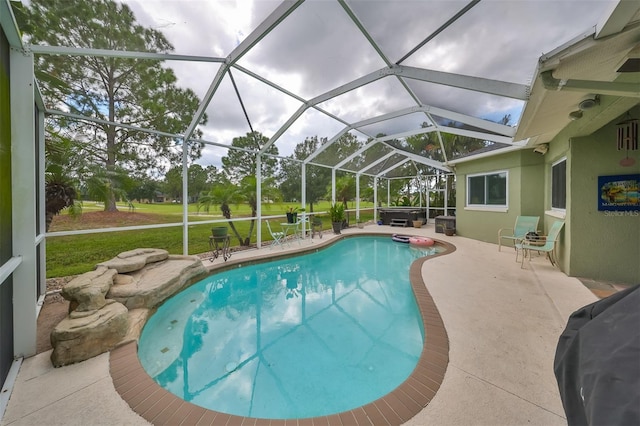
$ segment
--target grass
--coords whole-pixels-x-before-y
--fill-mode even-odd
[[[183,250],[182,236],[183,230],[182,226],[164,228],[64,236],[47,236],[47,278],[75,275],[93,270],[96,264],[110,259],[122,252],[138,248],[158,248],[167,250],[170,254],[182,254]],[[181,222],[182,206],[178,204],[135,204],[135,213],[128,213],[127,205],[120,205],[121,212],[114,214],[102,214],[98,208],[86,209],[87,205],[99,207],[94,203],[85,203],[82,216],[76,220],[66,215],[56,216],[49,232],[77,229],[94,229],[104,227],[110,227]],[[190,224],[188,254],[205,253],[209,251],[208,238],[213,224]],[[189,205],[190,222],[217,219],[222,219],[218,207],[212,208],[208,216],[203,212],[197,216],[195,206]],[[284,215],[288,206],[297,206],[291,203],[281,203],[263,207],[263,216]],[[233,217],[250,216],[249,206],[232,206]],[[234,223],[242,237],[246,238],[250,225],[250,221],[239,221]],[[373,219],[373,210],[361,211],[361,220],[365,221]],[[262,241],[272,240],[267,227],[262,225]],[[328,210],[330,204],[326,202],[314,207],[315,212]],[[231,247],[239,247],[239,242],[230,229]],[[327,215],[320,215],[323,219],[323,229],[331,229]],[[257,223],[250,240],[253,245],[256,241]],[[355,213],[351,212],[350,224],[355,226]],[[361,208],[371,208],[371,203],[361,203]]]

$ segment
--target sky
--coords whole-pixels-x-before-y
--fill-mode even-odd
[[[238,65],[307,100],[386,66],[384,58],[395,64],[469,2],[453,0],[419,1],[346,0],[348,5],[379,47],[379,53],[374,49],[338,2],[331,0],[307,0],[238,61]],[[403,61],[403,65],[529,85],[541,55],[590,30],[605,18],[616,2],[609,0],[482,0],[456,21]],[[125,0],[140,24],[160,30],[176,49],[172,53],[226,58],[280,3],[268,0],[215,1],[211,0]],[[523,101],[474,92],[415,80],[407,80],[408,90],[395,77],[385,77],[365,86],[319,104],[322,109],[347,122],[355,122],[417,105],[410,92],[423,104],[497,121],[509,113],[515,126],[524,105]],[[273,88],[234,68],[232,72],[253,129],[271,138],[302,105],[300,101]],[[250,129],[230,80],[227,75],[216,91],[207,109],[208,123],[201,128],[205,140],[230,145],[233,138],[245,135]],[[295,145],[312,136],[331,138],[346,125],[313,109],[308,109],[276,142],[281,155],[290,155]],[[220,67],[219,63],[168,61],[167,65],[174,69],[180,86],[192,88],[202,100]],[[424,114],[418,113],[364,128],[368,135],[395,133],[418,128],[425,119]],[[207,145],[198,163],[219,165],[227,150]],[[366,140],[367,135],[355,132],[360,139]]]

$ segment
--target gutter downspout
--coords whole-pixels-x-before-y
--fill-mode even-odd
[[[596,93],[600,95],[608,95],[640,98],[640,86],[636,83],[625,83],[568,79],[558,79],[553,76],[553,70],[540,72],[540,78],[546,90],[559,91],[563,90],[590,93]]]

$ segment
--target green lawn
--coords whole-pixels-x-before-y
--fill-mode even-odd
[[[93,270],[96,264],[114,257],[121,252],[138,248],[159,248],[168,250],[172,254],[183,254],[182,226],[164,228],[53,237],[47,237],[47,278],[74,275]],[[178,204],[135,204],[135,212],[157,214],[157,223],[181,222],[182,206]],[[189,228],[189,254],[203,253],[209,251],[208,240],[213,224],[191,224]],[[295,206],[295,204],[282,203],[263,206],[263,216],[284,215],[288,206]],[[190,221],[221,219],[218,206],[211,209],[209,213],[217,217],[205,216],[204,212],[197,216],[195,206],[189,206]],[[250,212],[249,205],[232,206],[233,217],[249,216]],[[250,225],[249,221],[234,222],[242,237],[246,238]],[[362,211],[361,220],[373,220],[373,210]],[[267,227],[262,225],[262,241],[271,240]],[[314,211],[327,211],[330,204],[326,202],[314,207]],[[323,218],[323,229],[332,228],[328,218],[326,214],[319,216]],[[231,237],[231,247],[238,246],[239,242],[229,229]],[[256,242],[256,223],[251,240],[252,245]],[[372,208],[372,203],[361,203],[361,208]],[[355,225],[355,211],[350,216],[350,223]],[[126,206],[118,206],[124,212],[128,211]],[[351,202],[348,207],[353,208]],[[92,211],[85,208],[85,212]]]

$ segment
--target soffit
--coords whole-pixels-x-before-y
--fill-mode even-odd
[[[623,96],[607,103],[607,108],[597,112],[586,113],[574,124],[569,117],[570,113],[579,109],[578,104],[588,95],[599,95],[597,89],[587,90],[547,89],[543,83],[540,74],[546,71],[552,71],[553,78],[561,80],[582,80],[608,83],[613,82],[640,83],[638,73],[621,74],[616,71],[629,55],[637,50],[640,43],[640,24],[632,24],[622,33],[597,40],[589,37],[548,58],[541,60],[523,116],[516,133],[515,140],[529,139],[528,145],[534,145],[551,141],[564,128],[572,124],[576,133],[572,132],[575,136],[586,135],[598,129],[639,102],[638,96],[630,93],[629,97]],[[603,92],[607,89],[607,85],[600,85]]]

